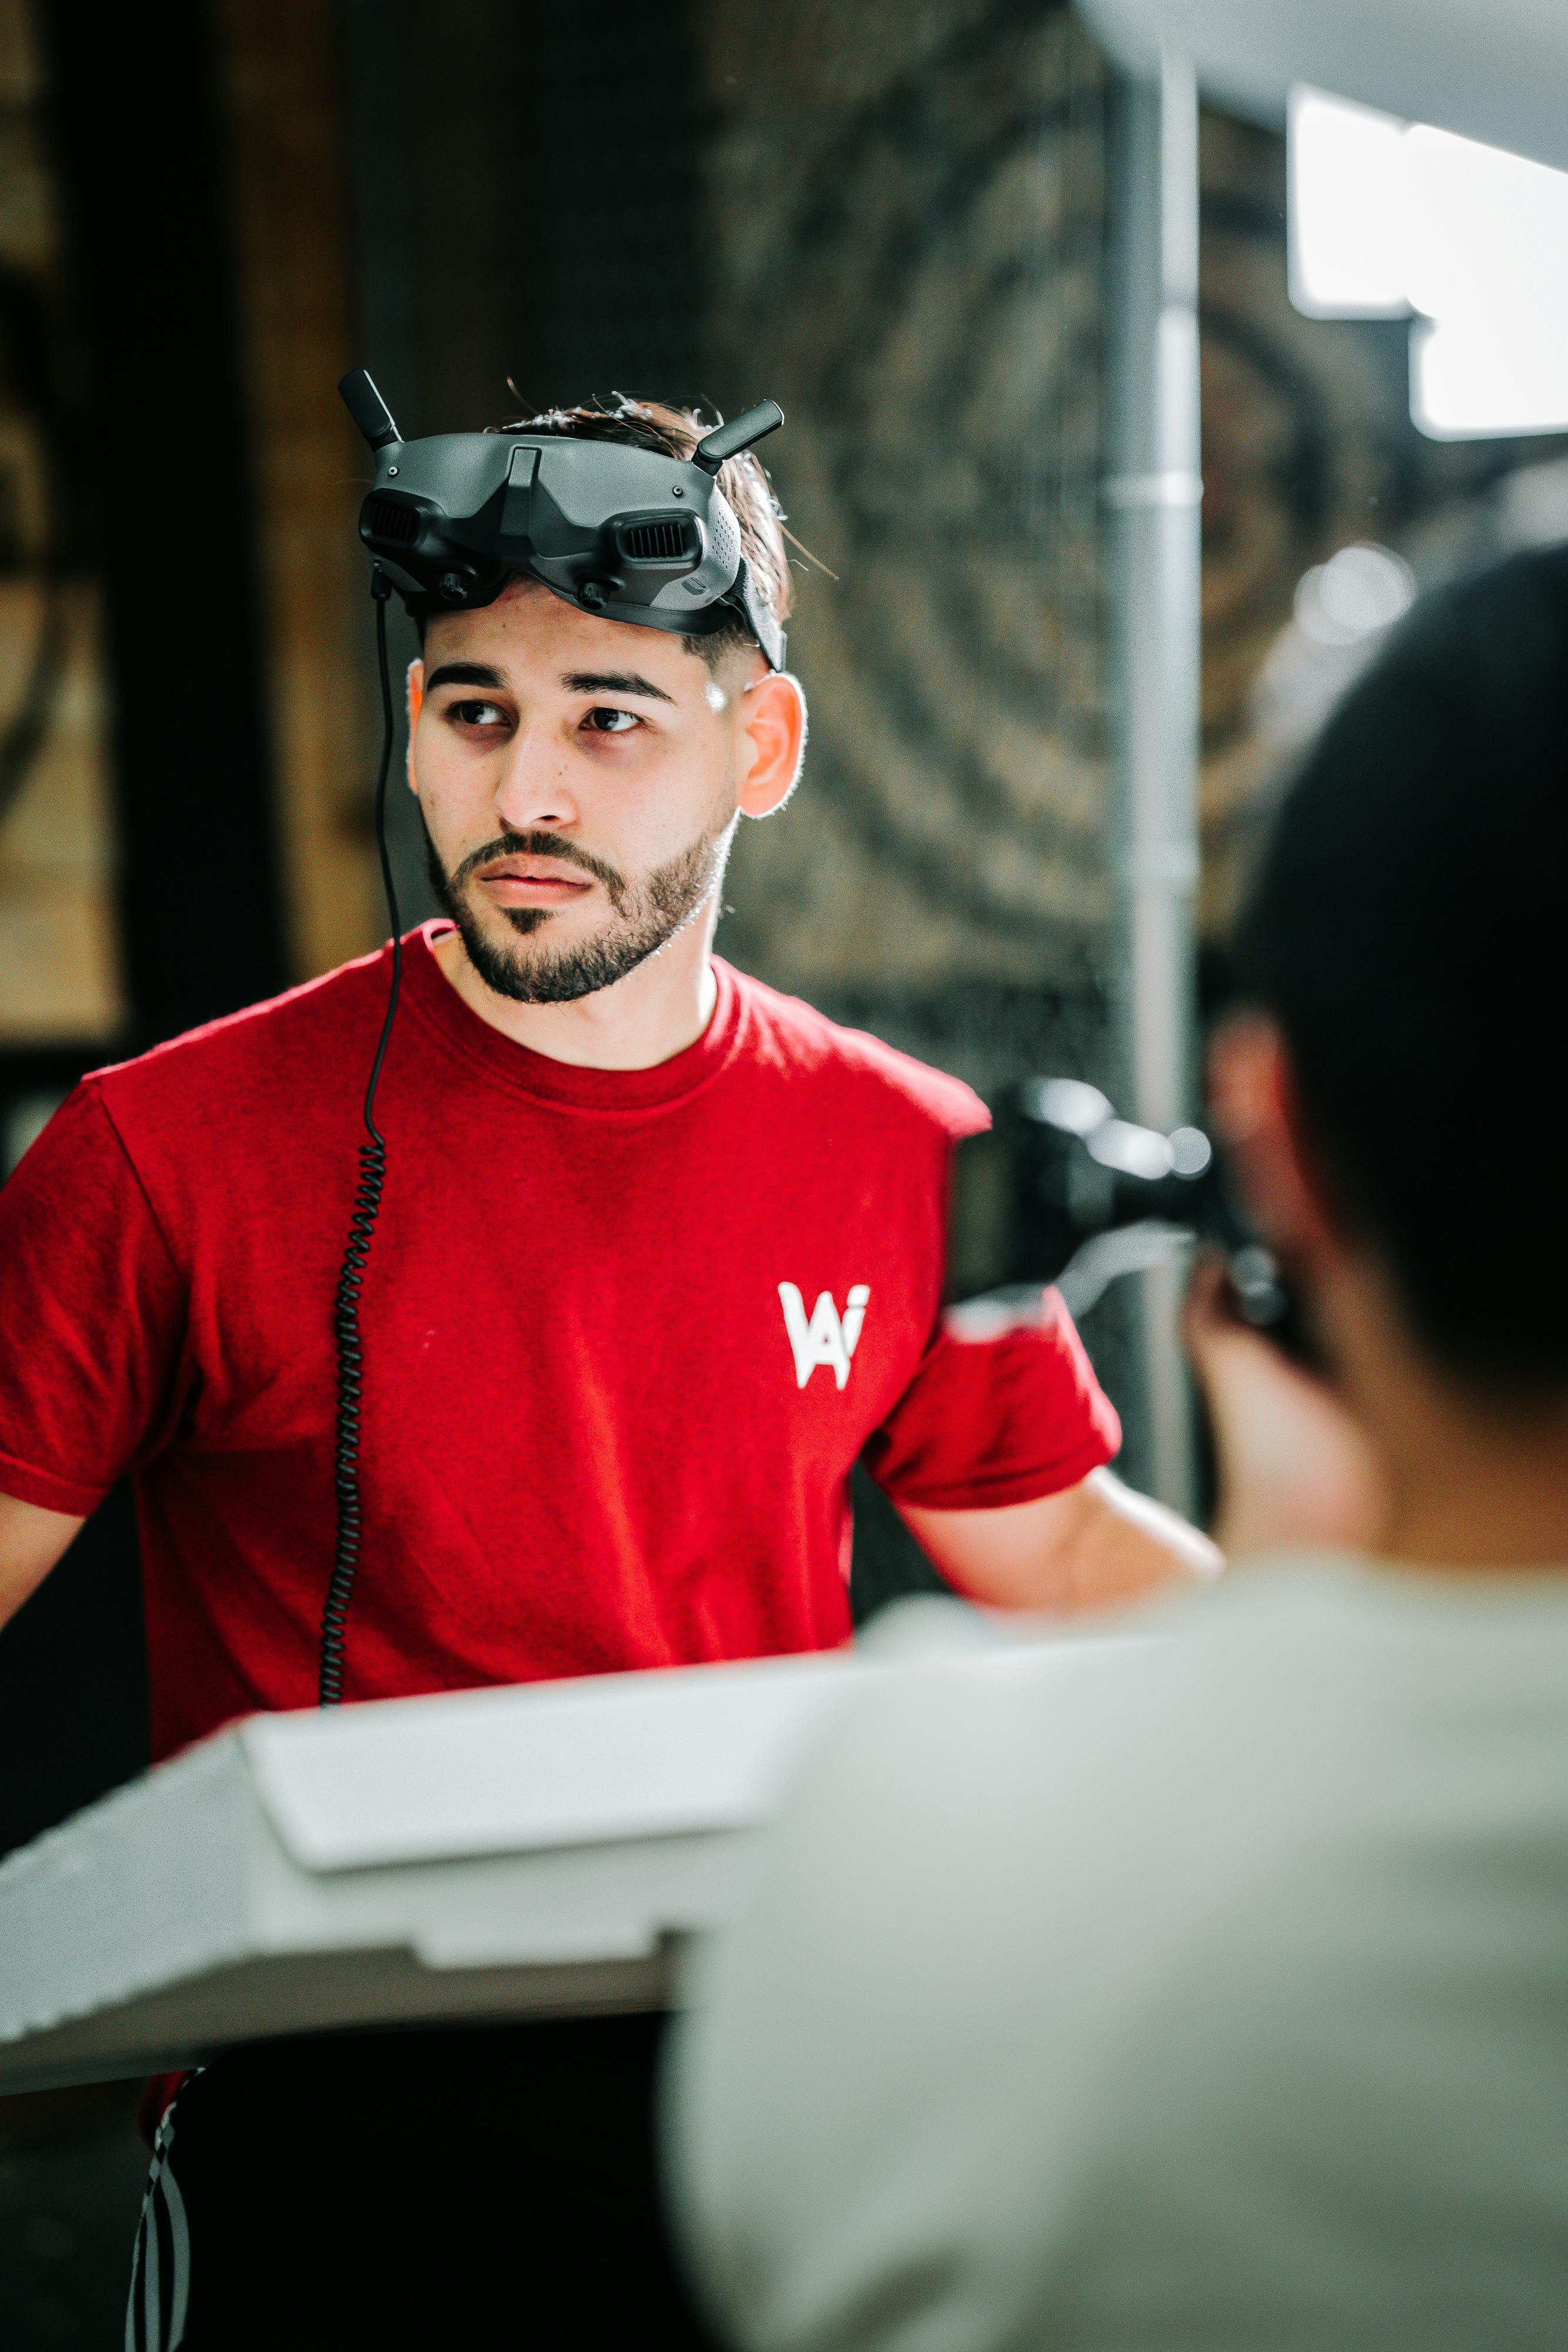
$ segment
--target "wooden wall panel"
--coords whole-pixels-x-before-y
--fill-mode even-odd
[[[107,769],[108,723],[97,583],[84,572],[70,536],[57,453],[69,437],[61,410],[69,372],[57,190],[45,139],[44,72],[28,0],[0,0],[0,1046],[97,1041],[113,1034],[123,1013],[114,908],[114,851]]]
[[[272,716],[294,971],[307,978],[364,950],[384,934],[371,824],[371,793],[378,723],[366,689],[371,599],[354,520],[368,472],[363,450],[337,394],[338,380],[354,360],[342,142],[329,0],[218,0],[228,100],[241,324],[248,381],[266,603]]]

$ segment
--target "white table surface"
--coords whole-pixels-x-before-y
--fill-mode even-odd
[[[0,2092],[154,2071],[191,2062],[225,2043],[296,2031],[664,2006],[679,1943],[721,1922],[741,1883],[748,1853],[800,1755],[854,1692],[895,1666],[837,1654],[468,1692],[247,1719],[152,1770],[0,1863]],[[1061,1671],[1080,1672],[1120,1644],[1061,1643]]]

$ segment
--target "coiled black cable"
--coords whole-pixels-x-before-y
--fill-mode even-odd
[[[372,568],[371,593],[376,601],[377,651],[383,722],[383,738],[375,803],[378,846],[392,931],[392,971],[387,1007],[364,1098],[363,1119],[369,1140],[359,1147],[360,1175],[332,1314],[337,1356],[337,1404],[334,1469],[337,1522],[335,1555],[321,1617],[319,1672],[319,1704],[324,1707],[342,1703],[346,1625],[363,1537],[360,1477],[363,1370],[360,1298],[385,1181],[386,1144],[374,1121],[374,1098],[398,1004],[402,972],[401,927],[386,831],[387,790],[394,740],[394,719],[388,652],[386,610],[392,584],[379,565]]]

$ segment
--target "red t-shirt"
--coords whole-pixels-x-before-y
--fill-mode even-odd
[[[937,1328],[949,1144],[986,1116],[967,1088],[718,964],[717,1008],[702,1039],[654,1069],[614,1073],[562,1065],[515,1045],[469,1010],[431,954],[433,926],[408,938],[402,1002],[376,1099],[389,1172],[362,1296],[364,1539],[348,1631],[346,1696],[362,1697],[829,1647],[848,1633],[849,1474],[858,1456],[893,1496],[940,1508],[1009,1504],[1063,1489],[1111,1457],[1117,1427],[1063,1309],[992,1343],[957,1343]],[[66,1513],[89,1513],[122,1473],[134,1473],[144,1563],[156,1754],[244,1713],[313,1703],[319,1617],[335,1538],[333,1299],[357,1177],[362,1093],[386,1000],[389,950],[82,1082],[0,1192],[0,1491]]]

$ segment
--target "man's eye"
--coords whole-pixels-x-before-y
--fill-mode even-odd
[[[506,724],[506,715],[497,705],[491,702],[472,700],[455,703],[449,707],[449,716],[459,724],[481,727],[493,727]]]
[[[614,734],[630,731],[641,723],[636,715],[628,711],[607,707],[596,707],[587,714],[584,723],[591,731]]]

